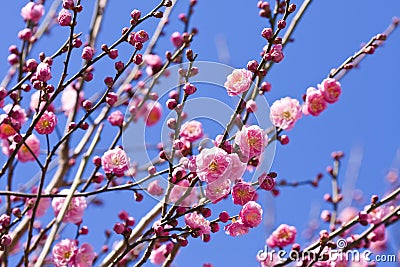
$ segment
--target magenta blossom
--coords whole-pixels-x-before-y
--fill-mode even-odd
[[[117,148],[106,151],[101,158],[103,170],[107,173],[113,173],[118,177],[123,177],[125,170],[126,172],[129,168],[129,164],[130,160],[124,150],[119,147],[117,147]]]
[[[307,89],[305,103],[303,107],[303,114],[307,115],[310,114],[314,116],[318,116],[320,113],[326,109],[327,105],[326,101],[320,90],[318,90],[312,87],[311,87]]]
[[[254,201],[248,201],[242,208],[239,215],[244,225],[249,226],[247,227],[253,228],[257,226],[261,223],[263,211],[260,205]]]
[[[239,219],[239,220],[234,221],[231,223],[225,226],[224,229],[227,235],[233,236],[234,237],[246,234],[249,232],[250,228],[247,226]]]
[[[275,101],[272,105],[270,109],[270,118],[274,126],[284,130],[289,130],[293,128],[298,119],[300,119],[302,115],[301,111],[301,107],[298,100],[287,97]]]
[[[35,130],[40,134],[51,134],[54,130],[56,126],[57,122],[57,118],[55,114],[53,112],[45,111],[43,115],[40,118],[38,122],[35,126]]]
[[[81,197],[73,197],[68,207],[62,222],[70,222],[76,224],[81,222],[84,214],[84,212],[87,206],[87,203],[85,197],[79,196]],[[61,209],[66,198],[64,197],[55,197],[52,201],[52,207],[56,217],[59,213]],[[64,189],[59,193],[63,195],[68,195],[70,191],[69,189]]]
[[[27,138],[25,142],[20,148],[17,153],[17,158],[20,162],[35,161],[35,156],[38,157],[40,152],[40,142],[38,138],[34,135],[32,134]]]
[[[186,225],[187,225],[193,230],[197,230],[200,235],[205,234],[210,234],[211,229],[210,224],[211,223],[207,220],[201,215],[195,212],[193,212],[185,215],[184,217]]]
[[[232,191],[232,196],[234,204],[243,205],[250,201],[254,198],[256,189],[249,183],[245,182],[238,182],[233,186]]]
[[[326,78],[328,79],[324,79],[320,85],[317,86],[320,90],[326,102],[330,103],[334,103],[337,102],[341,93],[341,86],[339,82],[334,79],[330,78]]]
[[[269,247],[274,248],[272,247],[277,247],[282,248],[295,242],[296,234],[297,232],[295,227],[284,224],[281,224],[268,238],[266,242]]]
[[[52,78],[51,71],[51,66],[48,64],[44,62],[40,62],[42,63],[39,63],[36,69],[36,71],[35,76],[37,80],[44,82],[46,82]]]
[[[61,9],[61,10],[58,15],[58,17],[57,19],[60,26],[70,26],[72,20],[72,16],[70,12],[69,11],[65,9]]]
[[[189,142],[193,142],[198,140],[203,136],[203,132],[202,123],[198,121],[194,120],[192,121],[187,122],[181,127],[179,135]]]
[[[227,79],[224,85],[227,91],[229,96],[235,96],[244,92],[248,90],[250,87],[252,80],[252,72],[249,71],[244,69],[234,69],[232,73],[227,76]]]
[[[161,246],[155,249],[153,249],[151,253],[149,258],[151,263],[156,264],[154,265],[159,265],[163,264],[166,259],[166,258],[172,250],[173,246],[174,246],[172,242],[169,242],[169,243],[161,245]]]
[[[112,126],[122,126],[124,121],[124,116],[121,111],[117,110],[116,110],[109,115],[107,119]]]

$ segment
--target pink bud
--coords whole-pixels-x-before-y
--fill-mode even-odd
[[[141,15],[141,11],[136,9],[134,9],[131,13],[131,18],[136,21],[138,21],[140,19]]]
[[[270,40],[273,36],[273,32],[272,28],[264,28],[262,31],[261,36],[268,40]]]
[[[116,49],[113,49],[109,50],[108,56],[112,59],[116,59],[118,56],[118,50]]]
[[[87,60],[91,60],[93,58],[94,52],[93,48],[89,46],[87,46],[83,48],[82,55],[81,54],[82,59]]]
[[[190,95],[194,94],[197,90],[197,89],[194,85],[190,83],[186,83],[183,87],[183,89],[186,95]]]
[[[108,104],[108,105],[112,106],[117,102],[118,98],[117,94],[113,92],[109,92],[111,93],[108,93],[106,97],[106,101]]]
[[[59,12],[58,17],[58,19],[57,19],[60,26],[70,26],[72,20],[72,16],[68,10],[64,9],[63,9]]]

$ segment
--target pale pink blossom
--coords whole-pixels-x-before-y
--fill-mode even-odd
[[[125,170],[126,172],[129,168],[129,164],[130,160],[125,151],[119,147],[112,149],[105,152],[101,158],[103,170],[107,173],[113,173],[118,177],[123,177]]]
[[[234,153],[228,155],[231,161],[230,167],[225,177],[228,179],[233,183],[237,180],[241,178],[242,178],[243,175],[247,168],[247,163],[241,161],[238,154]]]
[[[273,125],[281,129],[285,130],[289,130],[293,128],[298,119],[300,119],[302,115],[301,111],[301,107],[298,100],[286,97],[275,101],[272,105],[270,109],[270,118]]]
[[[35,215],[36,218],[40,218],[40,217],[44,216],[50,206],[51,201],[50,198],[41,198],[39,201],[39,202]],[[36,186],[35,188],[32,189],[32,193],[36,195],[38,191]],[[32,215],[32,209],[29,209],[27,213],[28,217]],[[26,203],[30,202],[29,201],[29,199],[27,199]],[[35,199],[34,199],[35,201],[37,200]],[[44,195],[44,192],[43,193]]]
[[[190,184],[188,180],[183,180],[174,185],[174,186],[171,191],[170,195],[169,200],[173,203],[177,202],[184,194],[188,189]],[[193,205],[197,200],[197,195],[196,188],[192,188],[192,189],[189,195],[181,202],[180,206],[185,207],[189,207]]]
[[[54,130],[56,126],[57,122],[57,118],[55,114],[53,112],[45,111],[41,117],[40,118],[38,122],[35,126],[35,130],[40,134],[51,134]]]
[[[31,111],[36,112],[36,109],[39,108],[39,111],[42,110],[46,103],[43,98],[41,100],[40,97],[43,96],[43,92],[39,91],[36,91],[31,95],[30,104],[29,106]],[[54,112],[54,108],[53,104],[50,104],[47,109],[49,111]],[[52,95],[48,96],[51,97],[51,96]],[[39,103],[40,100],[40,105]]]
[[[325,110],[327,106],[327,103],[322,94],[321,91],[316,89],[312,87],[311,87],[307,89],[305,103],[303,107],[303,114],[307,115],[310,114],[314,116],[318,116],[321,112]]]
[[[254,198],[256,189],[249,183],[240,181],[233,186],[232,191],[232,196],[234,204],[241,205],[243,206]]]
[[[83,243],[77,252],[75,259],[74,267],[89,267],[93,266],[93,261],[95,257],[95,253],[93,248],[90,244],[86,243]]]
[[[78,98],[77,90],[72,87],[74,86],[69,86],[63,90],[61,98],[62,109],[65,113],[67,116],[70,112],[74,111],[76,105],[77,110],[80,108],[83,100],[84,95],[82,91],[80,93]]]
[[[73,197],[68,207],[62,222],[70,222],[76,224],[81,222],[84,214],[84,212],[87,206],[87,203],[85,197],[82,196],[78,197]],[[64,197],[55,197],[52,201],[52,207],[56,217],[59,213],[61,209],[66,198]],[[59,193],[63,195],[68,195],[71,191],[68,189],[64,189]]]
[[[200,154],[196,158],[196,166],[197,168],[196,172],[200,180],[205,181],[209,183],[214,181],[219,178],[223,177],[230,172],[230,166],[232,159],[228,156],[227,152],[222,149],[217,147],[214,147],[210,149],[203,149]]]
[[[337,102],[341,93],[341,86],[339,82],[334,79],[330,78],[326,78],[328,79],[324,79],[320,85],[317,86],[320,90],[325,100],[329,103],[333,103]]]
[[[239,215],[244,225],[253,228],[257,226],[261,223],[263,211],[260,205],[254,201],[248,201],[242,208]]]
[[[227,76],[227,79],[224,85],[227,91],[229,96],[235,96],[244,92],[248,90],[250,87],[252,80],[252,72],[249,71],[244,69],[234,69],[232,73]]]
[[[249,232],[250,228],[243,224],[243,223],[240,219],[235,221],[225,226],[224,229],[226,234],[234,237],[246,234]]]
[[[214,204],[218,202],[228,195],[229,194],[231,190],[230,185],[231,187],[231,183],[229,179],[220,179],[210,183],[208,183],[206,189],[205,194],[208,199]]]
[[[146,107],[145,122],[147,126],[151,126],[156,124],[160,119],[162,115],[162,107],[160,103],[159,102],[155,102],[151,101],[149,102],[147,102]]]
[[[241,130],[237,132],[235,138],[235,142],[239,147],[243,157],[248,161],[251,158],[260,156],[263,152],[268,141],[266,136],[263,130],[257,125],[250,125],[252,126],[244,125]]]
[[[203,137],[203,132],[202,123],[198,121],[194,120],[186,122],[183,126],[182,124],[182,126],[179,133],[181,137],[190,142],[194,142],[198,140],[202,137]]]
[[[150,76],[156,73],[161,69],[163,64],[161,59],[158,55],[152,54],[146,54],[143,59],[147,66],[146,69],[146,73]]]
[[[368,223],[375,224],[379,223],[389,212],[389,210],[388,208],[384,206],[380,206],[369,212],[368,211],[367,219]],[[364,210],[367,210],[369,207],[370,206],[366,206]]]
[[[148,193],[154,196],[162,196],[164,193],[164,189],[159,185],[159,181],[157,180],[150,182],[147,187],[147,189]]]
[[[122,112],[118,110],[116,110],[109,115],[107,119],[112,126],[122,126],[124,121],[124,116]]]
[[[73,263],[78,249],[75,240],[67,239],[63,239],[54,246],[52,250],[52,254],[55,267],[64,267],[69,265]]]
[[[166,258],[172,250],[173,246],[173,243],[169,242],[169,243],[161,245],[161,246],[155,249],[153,249],[151,253],[149,258],[150,262],[156,265],[160,265],[163,264],[166,259]]]
[[[200,235],[205,234],[210,234],[211,229],[210,224],[210,222],[202,216],[202,215],[195,212],[191,212],[193,213],[189,213],[184,216],[185,222],[192,230],[196,230]]]
[[[282,248],[295,242],[295,240],[297,232],[296,228],[294,226],[290,226],[286,224],[281,224],[268,238],[266,242],[269,247],[277,247]]]
[[[21,162],[34,161],[35,159],[34,154],[37,158],[38,157],[40,152],[40,142],[38,138],[34,135],[32,134],[27,138],[25,142],[20,148],[17,153],[17,159]],[[32,150],[33,154],[31,152]]]
[[[46,82],[52,78],[51,71],[51,66],[48,64],[44,62],[40,62],[42,63],[39,63],[36,69],[35,76],[36,79],[43,82]]]
[[[385,240],[386,235],[385,237],[386,228],[384,224],[382,224],[376,228],[370,233],[368,234],[367,238],[372,242],[381,241]]]
[[[2,109],[8,114],[9,114],[12,121],[14,123],[16,122],[22,125],[27,121],[27,116],[25,110],[19,105],[8,104]],[[11,110],[12,108],[12,112]]]
[[[175,32],[171,35],[170,39],[172,43],[175,47],[179,47],[181,46],[183,42],[182,36],[179,32]]]
[[[35,2],[28,2],[21,10],[21,15],[25,21],[29,20],[35,23],[37,23],[41,18],[44,14],[44,9],[43,5],[34,3]]]

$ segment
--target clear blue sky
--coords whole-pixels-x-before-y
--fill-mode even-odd
[[[400,31],[396,31],[388,40],[386,44],[362,62],[360,68],[353,70],[341,81],[343,92],[339,102],[331,106],[318,117],[306,117],[300,120],[294,129],[287,133],[291,140],[290,145],[282,147],[278,144],[272,170],[278,173],[278,177],[290,180],[302,180],[311,178],[331,163],[330,152],[342,149],[346,155],[340,173],[340,183],[348,182],[347,190],[362,189],[367,200],[372,193],[383,195],[389,188],[384,176],[390,168],[399,168],[400,159],[395,157],[399,148],[400,112],[400,51],[399,47]],[[272,83],[272,92],[266,96],[269,103],[284,96],[290,96],[300,99],[309,86],[315,86],[326,77],[330,69],[338,66],[372,36],[384,30],[395,15],[400,16],[400,2],[395,0],[383,1],[314,1],[294,34],[295,42],[287,46],[284,52],[286,59],[273,67],[266,79]],[[256,252],[264,247],[265,239],[280,222],[295,225],[300,231],[297,242],[304,243],[301,234],[310,219],[318,218],[320,208],[331,208],[322,201],[323,194],[330,189],[330,182],[325,178],[318,189],[306,187],[297,189],[285,188],[276,200],[262,193],[259,202],[263,204],[266,224],[250,231],[248,235],[238,238],[227,237],[222,231],[212,235],[210,243],[205,244],[198,240],[189,240],[190,246],[179,251],[175,266],[200,266],[206,262],[212,262],[216,267],[227,266],[245,267],[258,265],[255,259]],[[229,58],[223,62],[237,68],[244,68],[248,60],[259,59],[259,52],[265,43],[259,33],[268,24],[258,16],[257,1],[209,1],[199,0],[191,24],[200,30],[191,47],[199,55],[197,59],[218,62],[220,55],[216,46],[216,40],[226,39]],[[103,240],[104,227],[111,227],[117,219],[115,208],[122,206],[138,219],[145,211],[141,204],[134,203],[130,193],[115,196],[111,194],[102,197],[106,203],[103,207],[89,208],[87,224],[90,228],[90,234],[83,239],[92,242],[98,251]],[[109,8],[105,14],[105,21],[98,44],[107,43],[119,37],[121,29],[129,23],[129,11],[136,8],[146,11],[158,3],[154,0],[141,1],[109,1]],[[0,44],[0,59],[6,63],[8,45],[17,42],[16,33],[24,26],[18,12],[25,2],[20,1],[4,5],[0,19],[2,40]],[[58,28],[42,41],[41,45],[50,55],[65,39],[68,30]],[[111,61],[96,68],[95,77],[100,78],[87,86],[87,95],[93,94],[98,86],[102,86],[102,77],[108,75],[105,68],[111,66]],[[181,31],[182,25],[175,20],[178,14],[187,10],[186,1],[180,1],[166,30],[167,36],[176,30]],[[399,250],[399,225],[390,229],[388,253],[392,254]],[[346,177],[350,155],[362,157],[357,177],[351,176]],[[84,31],[89,21],[92,1],[83,1],[84,10],[82,14],[83,20],[78,23],[78,30]],[[213,210],[237,211],[230,199],[218,204]],[[165,37],[155,49],[162,55],[166,49],[173,48]],[[156,21],[154,20],[142,26],[151,32]],[[120,56],[126,59],[129,55],[127,49],[120,49]],[[8,66],[4,62],[0,67],[1,76],[5,74]],[[36,48],[31,55],[36,55],[40,50]],[[81,66],[78,59],[74,68]],[[95,222],[100,220],[105,223],[100,225]],[[299,6],[301,1],[292,1]]]

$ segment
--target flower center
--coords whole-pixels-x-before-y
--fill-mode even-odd
[[[214,159],[209,165],[208,167],[210,171],[214,172],[217,171],[218,167],[218,165],[216,161]]]
[[[282,115],[285,120],[289,120],[292,119],[292,116],[290,112],[288,111],[284,111]]]

